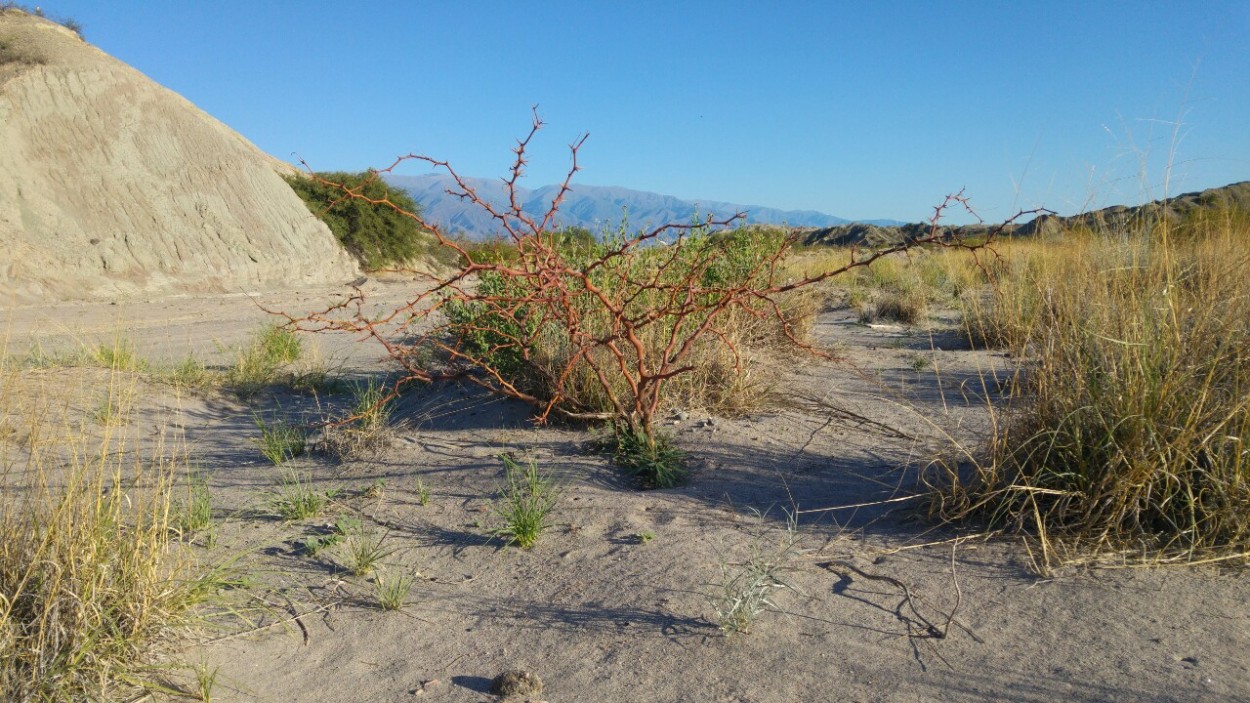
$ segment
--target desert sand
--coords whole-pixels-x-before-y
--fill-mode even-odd
[[[265,503],[283,473],[259,456],[253,411],[276,411],[311,422],[340,410],[344,399],[273,391],[245,403],[223,392],[175,393],[170,386],[141,381],[144,408],[130,421],[171,427],[209,478],[217,525],[216,544],[195,546],[204,564],[232,560],[251,585],[225,597],[245,618],[219,613],[208,620],[212,627],[163,648],[166,659],[217,667],[216,701],[487,701],[492,678],[510,668],[536,672],[546,684],[540,700],[617,702],[948,701],[1239,701],[1250,699],[1250,617],[1244,612],[1250,585],[1243,573],[1212,568],[1136,567],[1113,559],[1040,577],[1022,540],[938,526],[924,518],[916,471],[957,443],[973,448],[990,423],[987,403],[1012,362],[997,352],[969,351],[947,319],[916,328],[861,325],[848,311],[830,310],[818,318],[815,341],[842,354],[840,364],[798,354],[787,366],[786,407],[739,418],[710,417],[693,409],[665,421],[694,467],[690,483],[674,490],[639,491],[591,446],[593,429],[530,424],[531,408],[450,383],[406,396],[394,420],[394,446],[379,459],[336,463],[319,456],[300,457],[291,465],[338,495],[322,518],[281,521]],[[263,296],[186,296],[113,304],[76,303],[13,309],[7,322],[9,354],[106,341],[121,332],[146,358],[176,360],[191,352],[215,364],[268,318],[258,305],[295,312],[309,310],[335,294],[327,288]],[[499,453],[534,459],[565,488],[549,529],[528,552],[486,534],[498,522],[490,508],[504,479]],[[352,577],[335,548],[307,557],[301,543],[328,530],[338,514],[354,515],[387,534],[383,573],[415,579],[404,609],[387,613],[376,606],[371,577]],[[797,517],[794,548],[780,558],[784,583],[746,633],[727,635],[716,625],[720,586],[754,555],[777,556],[785,543],[787,511]],[[389,370],[379,350],[343,337],[313,336],[306,344],[356,378]],[[365,289],[381,304],[402,299],[412,284],[370,282]],[[872,422],[841,415],[810,401],[822,401]],[[171,682],[186,684],[190,676],[173,671]],[[417,480],[430,494],[421,505]]]

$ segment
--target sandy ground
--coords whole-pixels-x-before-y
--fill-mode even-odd
[[[972,446],[990,419],[985,400],[1008,369],[1002,355],[968,351],[939,320],[927,329],[869,328],[836,311],[821,316],[814,335],[849,359],[841,366],[797,355],[786,386],[794,406],[735,420],[692,412],[666,421],[695,469],[688,486],[669,490],[638,492],[589,446],[593,433],[570,427],[533,428],[524,406],[449,385],[404,399],[392,450],[380,460],[337,463],[313,455],[294,462],[321,489],[340,491],[326,516],[295,522],[279,521],[265,501],[282,475],[255,450],[257,407],[311,419],[331,413],[344,399],[281,394],[243,402],[223,394],[169,396],[168,386],[143,387],[144,403],[176,408],[172,423],[210,479],[218,525],[215,545],[195,547],[206,562],[232,560],[254,583],[230,598],[249,623],[225,616],[193,643],[170,644],[178,658],[219,668],[215,701],[489,701],[491,678],[508,669],[530,669],[547,683],[537,700],[613,702],[986,701],[1250,701],[1250,582],[1243,573],[1199,568],[1099,568],[1040,578],[1019,540],[989,540],[934,526],[917,514],[916,470],[957,441]],[[247,295],[13,309],[7,313],[9,354],[21,355],[36,344],[48,350],[126,336],[149,358],[176,360],[190,353],[218,364],[267,317]],[[527,552],[488,538],[505,452],[535,459],[565,487],[550,530]],[[405,609],[389,613],[376,607],[372,577],[354,577],[344,569],[341,550],[304,555],[302,542],[326,533],[336,514],[355,514],[387,535],[384,574],[416,579]],[[779,556],[785,583],[747,633],[726,637],[715,621],[721,586],[754,555]],[[379,351],[344,338],[319,337],[319,353],[356,375],[386,371]],[[261,305],[299,312],[327,299],[328,290],[262,296]],[[404,285],[370,283],[380,302],[402,300]],[[782,557],[787,511],[797,516],[796,547]],[[820,406],[823,402],[880,424],[867,424]],[[431,494],[421,505],[417,481]]]

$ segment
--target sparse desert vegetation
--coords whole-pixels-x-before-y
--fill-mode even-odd
[[[1250,336],[1250,286],[1245,275],[1250,224],[1244,213],[1214,212],[1177,225],[1162,224],[1117,236],[1081,231],[1051,243],[1015,243],[993,269],[995,290],[969,310],[971,335],[1017,350],[1024,358],[1016,398],[1004,408],[986,454],[972,473],[947,472],[937,511],[947,517],[981,516],[993,526],[1025,529],[1039,536],[1049,564],[1052,547],[1136,554],[1164,560],[1243,559],[1250,550],[1250,493],[1246,493],[1250,471]]]
[[[1018,555],[1033,573],[1060,574],[1071,564],[1244,562],[1245,394],[1241,216],[1226,213],[1169,230],[1167,238],[1078,232],[1051,239],[1002,240],[976,254],[938,247],[899,253],[812,288],[785,319],[838,363],[796,348],[771,379],[777,397],[795,396],[794,375],[848,363],[873,377],[838,382],[893,404],[849,406],[825,418],[777,401],[726,408],[673,384],[652,419],[653,435],[612,427],[609,413],[541,430],[525,429],[533,406],[502,405],[450,379],[400,386],[389,362],[363,376],[345,365],[308,390],[300,366],[330,338],[256,326],[241,344],[208,346],[167,361],[143,357],[143,339],[118,337],[6,357],[6,383],[57,392],[41,401],[5,388],[6,485],[24,488],[5,497],[6,543],[6,652],[5,684],[43,700],[133,686],[231,700],[237,674],[226,654],[236,635],[266,643],[303,613],[391,611],[428,620],[431,604],[464,590],[525,601],[530,588],[556,600],[591,567],[609,568],[595,590],[626,577],[606,566],[605,548],[657,584],[691,589],[668,608],[691,614],[684,628],[728,635],[752,652],[809,618],[874,617],[871,610],[843,612],[849,602],[875,602],[872,586],[907,597],[918,613],[898,622],[928,662],[986,636],[973,625],[986,615],[951,594],[984,591],[987,578],[958,556],[966,548]],[[28,565],[37,553],[59,574],[93,551],[112,564],[124,552],[135,573],[106,570],[122,583],[96,589],[110,615],[138,606],[145,617],[116,644],[86,630],[76,641],[84,653],[49,661],[38,629],[73,593],[32,595]],[[897,487],[855,488],[817,500],[831,462],[850,447],[821,429],[865,420],[887,424],[856,430],[869,444],[855,465],[872,467],[876,452],[894,457],[877,466]],[[155,419],[149,404],[162,393],[202,415],[225,414],[178,442],[176,452],[118,451]],[[947,555],[929,577],[870,526],[889,517],[892,501],[930,509],[931,521],[913,533]],[[168,652],[150,648],[163,632],[225,613],[225,645]],[[857,302],[903,290],[926,301],[924,315],[863,323]],[[847,265],[848,251],[807,247],[778,261],[793,280]],[[530,362],[568,344],[549,332],[495,367],[525,377]],[[67,379],[128,399],[125,422],[100,422],[95,391],[63,394]],[[734,334],[765,349],[785,338],[784,327],[750,327],[747,313]],[[458,317],[460,329],[508,337],[500,320],[484,324],[480,315]],[[873,517],[821,522],[839,504],[859,504]],[[543,569],[550,584],[512,582],[511,568]],[[625,610],[640,590],[578,612]],[[99,615],[76,620],[77,626],[122,631]],[[918,452],[911,449],[927,425],[947,422]],[[1027,547],[982,540],[1002,532],[1022,535]],[[252,465],[245,485],[224,478],[231,467]],[[224,439],[222,421],[233,415],[238,439]],[[376,451],[357,451],[367,436],[385,437]],[[454,429],[491,406],[476,430]],[[737,382],[724,373],[703,376],[702,385]],[[976,431],[956,427],[960,417],[981,417]],[[220,590],[229,606],[197,604]],[[453,587],[456,562],[471,580]],[[212,565],[228,564],[239,576],[226,579]],[[103,551],[102,534],[127,538]],[[820,574],[841,574],[832,594]],[[720,489],[732,503],[699,498]],[[351,439],[333,452],[324,443],[335,437]],[[84,449],[102,436],[115,448]],[[422,352],[434,369],[447,358]],[[57,406],[74,422],[52,422]],[[905,441],[888,434],[909,425]]]
[[[318,323],[329,336],[347,329],[385,339],[379,317],[334,317],[344,306],[253,329],[244,342],[191,350],[172,361],[144,358],[141,339],[120,336],[6,357],[5,472],[5,545],[3,684],[33,701],[132,690],[228,699],[230,666],[202,658],[215,647],[178,653],[152,649],[166,633],[226,613],[227,640],[342,607],[415,613],[446,586],[447,555],[473,550],[471,579],[510,597],[489,554],[549,568],[562,589],[578,577],[559,564],[581,549],[578,569],[598,564],[597,542],[629,550],[629,564],[672,586],[690,585],[698,626],[746,641],[783,613],[825,618],[845,590],[884,584],[906,599],[897,623],[940,661],[947,636],[981,637],[959,619],[965,610],[959,547],[1001,533],[1025,539],[1016,550],[1034,575],[1063,573],[1070,565],[1191,562],[1242,565],[1246,557],[1247,391],[1245,253],[1248,218],[1237,212],[1213,212],[1176,223],[1110,233],[1082,230],[1048,238],[989,240],[969,247],[903,245],[867,253],[823,246],[791,250],[784,230],[680,231],[677,240],[627,256],[629,239],[598,242],[562,232],[532,245],[582,287],[558,316],[538,289],[491,266],[523,271],[529,238],[460,255],[482,284],[431,302],[446,315],[443,325],[404,326],[404,341],[368,373],[322,363],[321,337],[292,331]],[[926,586],[957,596],[940,603],[917,592],[921,576],[855,547],[896,500],[927,512],[935,549],[954,548],[942,570],[951,583]],[[859,488],[819,506],[810,502],[839,443],[817,438],[829,426],[855,426],[870,448],[858,463],[885,449],[893,487]],[[221,441],[211,421],[198,441],[179,435],[176,451],[133,439],[160,416],[151,401],[162,392],[182,406],[230,408],[243,441],[223,456],[198,455]],[[799,406],[793,379],[806,367],[839,368],[859,368],[859,392],[891,404]],[[529,404],[509,407],[516,422],[552,411],[557,426],[526,434],[507,421],[487,421],[465,439],[452,428],[495,402],[466,382]],[[640,487],[682,502],[661,521],[629,507],[607,509],[619,527],[580,512],[591,499],[635,506]],[[714,534],[720,543],[706,553],[700,586],[672,571],[700,538]],[[739,493],[720,507],[688,503],[710,485]],[[251,488],[223,484],[219,471],[253,463]],[[841,501],[877,517],[819,523]],[[608,487],[586,482],[605,461],[628,480]],[[331,592],[292,600],[293,583],[311,595],[319,573],[336,584]],[[771,465],[776,477],[717,461],[730,445],[730,462]],[[719,473],[749,475],[754,495],[723,481]],[[627,305],[601,308],[583,303],[590,290]],[[553,452],[539,436],[570,437],[571,453]],[[777,459],[752,458],[751,440],[777,449]],[[820,573],[841,575],[833,593],[821,595]],[[721,526],[672,529],[692,515]],[[894,554],[888,537],[871,554]]]
[[[390,6],[385,14],[294,6],[239,14],[175,3],[144,9],[81,7],[106,47],[87,44],[76,21],[50,22],[40,8],[0,0],[0,532],[0,703],[241,703],[512,700],[699,703],[1249,701],[1250,563],[1250,181],[1133,206],[1181,183],[1227,183],[1243,130],[1225,113],[1243,97],[1244,47],[1228,7],[1061,13],[1045,24],[1011,4],[959,12],[826,5],[621,8]],[[1064,174],[1108,145],[1081,135],[1164,77],[1199,32],[1209,49],[1175,120],[1123,120],[1099,133],[1139,174],[1090,167],[1087,193]],[[861,220],[632,190],[635,177],[712,196],[736,181],[740,197],[921,221]],[[539,88],[556,125],[546,133],[536,105],[519,141],[494,129],[501,107]],[[257,145],[149,78],[155,59],[167,84],[206,89]],[[343,169],[391,138],[422,148],[379,170],[319,171],[299,153]],[[1043,131],[1009,194],[993,185],[1029,131]],[[1037,28],[1029,51],[1004,51],[998,37]],[[1222,152],[1219,160],[1178,154],[1181,141]],[[476,178],[485,163],[504,155],[503,179]],[[597,133],[550,145],[581,119]],[[128,43],[133,68],[105,53]],[[933,195],[967,177],[968,194]],[[1162,181],[1149,177],[1170,138]],[[683,40],[692,25],[714,39]],[[959,51],[932,51],[935,36]]]
[[[0,439],[0,549],[0,691],[11,701],[105,700],[123,687],[147,680],[144,657],[159,642],[193,623],[195,609],[219,586],[212,573],[176,535],[206,526],[206,507],[193,499],[181,516],[175,508],[179,484],[190,472],[184,448],[160,436],[141,453],[127,451],[128,444],[139,441],[137,430],[122,422],[93,427],[75,387],[34,376],[0,357],[0,400],[5,432]],[[129,388],[141,382],[115,369],[107,373],[109,385]]]

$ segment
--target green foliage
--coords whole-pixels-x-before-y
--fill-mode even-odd
[[[192,692],[195,697],[203,703],[212,703],[214,691],[220,667],[209,667],[208,662],[201,661],[192,666],[192,672],[195,678],[195,684]]]
[[[482,263],[503,263],[512,262],[517,259],[518,254],[515,244],[509,240],[501,238],[492,238],[483,240],[457,240],[456,243],[473,262]],[[461,261],[461,265],[469,262]]]
[[[612,437],[613,461],[625,471],[636,479],[644,489],[661,489],[674,487],[684,483],[688,475],[685,464],[686,458],[685,453],[673,446],[671,436],[656,431],[649,435],[641,430],[619,424]]]
[[[304,201],[312,212],[326,224],[346,249],[358,259],[368,271],[403,265],[423,252],[423,232],[416,218],[420,216],[420,207],[402,190],[390,188],[375,172],[352,173],[332,172],[317,174],[313,177],[291,176],[285,180]],[[385,200],[392,204],[376,203],[368,201]],[[349,196],[343,189],[349,190],[356,197]]]
[[[363,430],[379,430],[386,427],[394,411],[394,399],[391,395],[391,389],[383,382],[376,379],[370,379],[366,382],[353,384],[351,388],[353,403],[350,411],[356,425]]]
[[[795,517],[789,514],[785,530],[778,544],[768,545],[762,536],[753,540],[748,558],[735,564],[723,559],[720,564],[721,580],[716,585],[712,598],[718,625],[728,635],[748,633],[759,616],[768,610],[777,610],[772,595],[783,590],[798,591],[783,578],[784,573],[795,570],[792,561],[798,548],[799,541]]]
[[[358,577],[363,576],[374,570],[381,561],[394,551],[383,546],[387,535],[384,531],[373,529],[368,529],[358,521],[356,525],[345,530],[346,536],[342,543],[341,549],[345,560],[345,565],[353,575]]]
[[[306,477],[294,471],[286,471],[278,488],[270,493],[267,498],[268,505],[284,520],[296,520],[319,516],[329,501],[336,495],[337,491],[316,492],[311,486]]]
[[[140,371],[147,368],[147,362],[138,355],[132,340],[122,337],[117,337],[109,343],[101,343],[88,352],[91,360],[100,366],[113,370],[128,371]]]
[[[362,459],[376,459],[385,455],[392,445],[394,435],[389,423],[394,407],[394,398],[388,398],[392,388],[380,380],[372,379],[366,382],[351,383],[352,404],[347,418],[343,423],[327,428],[322,438],[315,447],[315,451],[341,462]]]
[[[574,413],[606,414],[635,412],[633,395],[672,388],[688,403],[733,412],[763,397],[745,378],[743,360],[779,338],[780,321],[764,322],[753,313],[772,314],[763,304],[749,312],[751,304],[716,307],[729,290],[764,286],[770,270],[764,263],[788,244],[781,230],[753,229],[711,234],[700,227],[685,233],[679,244],[629,248],[627,256],[613,254],[626,239],[624,229],[600,242],[586,229],[571,228],[538,235],[560,258],[554,263],[518,262],[516,267],[550,267],[567,291],[567,300],[549,301],[553,291],[540,277],[496,271],[482,272],[476,294],[443,307],[462,356],[509,386],[544,401],[554,398],[561,409]],[[654,373],[661,364],[678,365],[678,359],[688,363],[686,378],[631,384],[628,377]],[[642,359],[629,340],[631,334],[642,346]],[[688,339],[706,336],[707,342],[683,344]],[[644,414],[651,411],[648,399],[640,398]],[[607,368],[606,383],[596,370]],[[591,289],[611,301],[607,305]],[[649,432],[649,421],[638,425]]]
[[[175,512],[174,523],[178,531],[184,533],[194,532],[212,527],[213,521],[212,495],[206,478],[202,472],[196,471],[191,474],[184,497],[178,502]]]
[[[496,305],[484,300],[452,301],[446,306],[445,311],[463,353],[474,359],[480,359],[486,367],[497,373],[507,382],[527,392],[542,392],[541,373],[530,360],[534,349],[533,338],[538,325],[531,306],[519,305],[510,311],[498,310]],[[478,288],[480,297],[496,299],[525,298],[530,292],[528,283],[489,270],[481,275]]]
[[[324,550],[339,544],[354,530],[359,530],[362,524],[360,519],[344,515],[338,515],[330,533],[310,537],[302,543],[302,550],[307,556],[314,557]]]
[[[374,595],[379,607],[386,611],[396,611],[402,609],[411,591],[415,578],[409,575],[397,575],[392,577],[380,571],[376,576],[374,583]]]
[[[420,477],[418,477],[415,482],[414,487],[415,496],[419,505],[424,506],[429,505],[431,498],[431,493]]]
[[[267,420],[257,412],[252,418],[262,434],[256,441],[262,455],[276,466],[303,455],[306,450],[307,435],[305,429],[282,418]]]
[[[255,393],[262,388],[278,381],[280,368],[296,361],[303,355],[302,341],[295,332],[279,325],[265,325],[255,332],[250,343],[236,351],[236,360],[226,373],[225,383],[241,395],[247,396]]]
[[[490,531],[493,536],[506,537],[509,544],[514,543],[523,549],[529,549],[535,544],[542,532],[549,527],[549,516],[558,501],[561,491],[553,482],[550,476],[539,473],[537,462],[532,460],[523,469],[509,454],[500,455],[505,467],[507,484],[503,490],[501,501],[494,506],[495,516],[505,521],[503,525]]]
[[[264,326],[257,334],[254,344],[255,353],[268,365],[273,366],[296,361],[301,357],[303,351],[302,342],[294,331],[278,325]]]
[[[193,355],[189,354],[183,360],[163,370],[160,375],[169,383],[182,388],[192,388],[199,389],[207,387],[212,383],[213,376],[202,362]]]

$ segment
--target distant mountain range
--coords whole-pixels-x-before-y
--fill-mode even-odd
[[[633,231],[674,223],[689,223],[696,212],[702,220],[710,214],[714,219],[726,219],[739,212],[746,212],[746,224],[781,224],[805,228],[823,228],[852,222],[846,219],[814,211],[785,211],[773,208],[729,203],[684,200],[677,197],[617,187],[589,186],[574,183],[558,213],[560,226],[580,226],[597,233],[606,228],[618,225],[627,214],[629,227]],[[498,233],[497,223],[480,208],[446,193],[456,183],[447,175],[433,174],[418,176],[387,176],[388,183],[406,191],[420,204],[428,221],[443,228],[449,233],[463,233],[471,237],[488,237]],[[517,194],[526,213],[533,215],[545,214],[560,186],[550,185],[534,189],[518,188]],[[468,178],[467,182],[489,203],[500,205],[507,202],[502,182],[497,179]],[[892,220],[872,220],[867,222],[877,225],[902,224]]]

